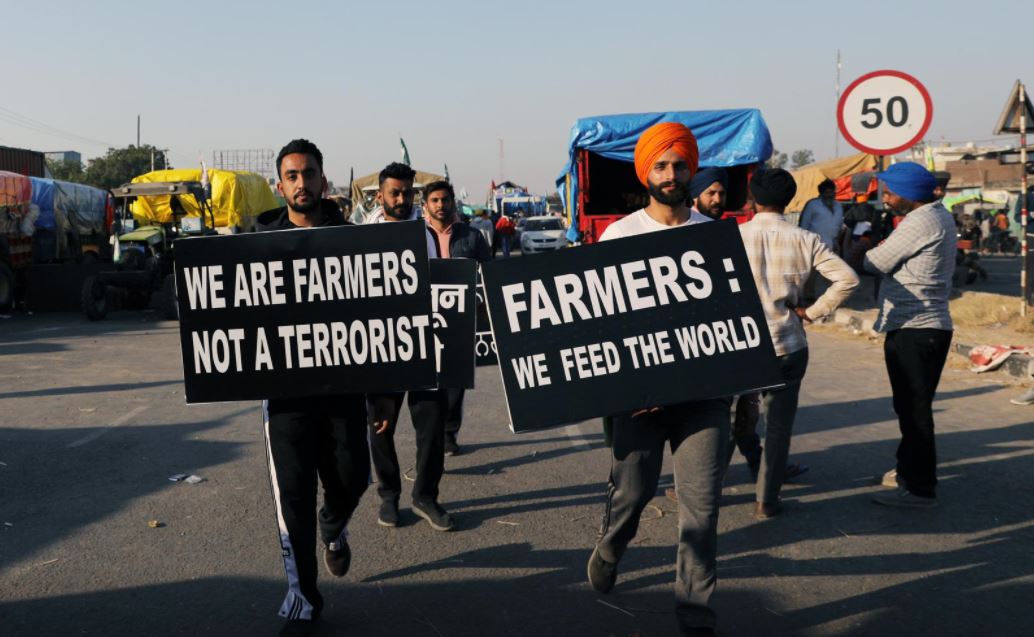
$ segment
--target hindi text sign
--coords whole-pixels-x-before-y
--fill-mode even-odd
[[[470,259],[431,259],[430,264],[432,311],[438,366],[438,388],[470,389],[474,387],[475,347],[475,333],[477,262]]]

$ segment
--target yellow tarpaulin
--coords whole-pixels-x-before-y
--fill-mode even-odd
[[[791,171],[797,186],[797,194],[787,207],[785,212],[790,213],[803,211],[805,204],[818,196],[818,185],[825,180],[829,179],[834,181],[842,177],[876,169],[878,158],[874,155],[860,153],[852,156],[834,159],[807,165],[795,170]]]
[[[281,205],[264,179],[258,174],[242,171],[232,171],[209,169],[208,173],[211,185],[212,205],[216,227],[239,226],[249,230],[256,215]],[[169,196],[140,197],[132,205],[131,210],[138,223],[168,223],[173,219]],[[134,178],[131,183],[146,183],[184,181],[201,181],[201,169],[177,169],[154,171]],[[198,204],[192,196],[176,196],[188,216],[201,216]]]

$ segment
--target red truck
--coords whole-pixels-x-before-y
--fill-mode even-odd
[[[633,162],[634,148],[641,133],[656,123],[672,121],[682,123],[692,130],[698,141],[701,167],[723,167],[728,171],[729,181],[726,216],[734,216],[743,222],[752,216],[746,207],[750,175],[771,156],[773,147],[767,126],[758,109],[736,109],[614,115],[583,118],[576,121],[571,131],[568,162],[557,182],[569,220],[568,241],[590,243],[597,241],[607,226],[624,216],[645,206],[648,195],[636,177]]]

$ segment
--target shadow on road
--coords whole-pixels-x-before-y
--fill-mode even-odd
[[[62,395],[72,395],[126,391],[136,391],[149,388],[173,385],[181,385],[183,381],[179,379],[173,380],[141,382],[96,385],[76,386],[29,390],[0,393],[0,399],[7,398],[46,397]]]
[[[30,429],[0,427],[0,446],[5,464],[2,476],[3,496],[0,506],[4,521],[11,524],[3,533],[0,549],[0,569],[23,557],[76,534],[82,528],[111,516],[132,501],[148,497],[172,484],[166,478],[173,473],[203,473],[206,467],[229,462],[239,457],[238,443],[200,441],[197,434],[222,426],[237,416],[254,409],[245,409],[214,420],[186,423],[119,427],[117,443],[97,442],[88,447],[68,448],[68,443],[86,438],[107,428]]]

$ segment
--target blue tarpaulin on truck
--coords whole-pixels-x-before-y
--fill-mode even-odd
[[[105,231],[108,197],[107,191],[84,185],[50,179],[31,177],[32,187],[32,203],[39,207],[39,214],[35,223],[36,228],[52,231],[61,230],[78,234],[100,234]]]
[[[697,138],[701,167],[727,167],[752,164],[765,161],[771,156],[773,148],[769,130],[759,110],[755,109],[667,112],[612,115],[582,118],[576,121],[571,130],[568,161],[556,182],[570,220],[569,239],[576,240],[578,227],[574,202],[577,201],[577,174],[575,163],[577,151],[583,149],[611,159],[632,162],[636,143],[641,133],[651,126],[661,122],[678,122],[687,126]]]

